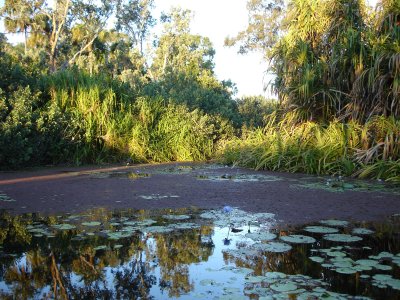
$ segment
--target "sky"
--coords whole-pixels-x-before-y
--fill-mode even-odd
[[[233,36],[240,31],[246,28],[248,21],[248,13],[246,7],[247,0],[155,0],[155,4],[154,17],[159,18],[162,11],[167,12],[174,6],[179,6],[185,9],[189,9],[194,12],[194,18],[191,25],[191,30],[193,34],[199,34],[210,38],[216,51],[215,60],[215,72],[219,80],[231,80],[237,85],[239,98],[245,95],[263,95],[270,98],[272,96],[264,91],[264,87],[273,77],[266,73],[267,69],[267,62],[263,61],[260,53],[252,52],[245,55],[237,54],[237,47],[224,47],[224,41],[227,36]],[[375,6],[376,0],[367,0],[371,5]],[[0,32],[4,32],[2,21],[0,27]],[[4,0],[0,0],[0,6],[4,4]],[[18,40],[22,43],[22,36]]]
[[[267,67],[267,63],[262,61],[262,55],[259,53],[250,53],[246,55],[241,55],[237,53],[237,47],[224,47],[224,41],[227,36],[233,36],[240,31],[246,28],[248,20],[248,15],[246,7],[247,0],[187,0],[183,1],[175,0],[155,0],[157,17],[161,11],[168,12],[172,6],[179,6],[183,8],[192,10],[194,13],[194,18],[191,25],[191,30],[193,34],[199,34],[210,38],[216,51],[215,60],[215,72],[219,80],[226,80],[230,79],[237,85],[239,97],[246,95],[264,95],[263,86],[263,81]]]

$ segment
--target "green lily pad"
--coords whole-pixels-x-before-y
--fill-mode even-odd
[[[173,228],[166,226],[150,226],[145,229],[146,232],[151,233],[168,233],[173,231]]]
[[[355,263],[361,265],[365,266],[374,267],[379,264],[378,261],[374,260],[366,259],[362,259],[355,261]]]
[[[358,272],[353,268],[349,267],[340,267],[342,268],[338,268],[335,270],[337,273],[346,274],[354,274]]]
[[[163,218],[171,220],[184,220],[192,218],[188,215],[163,215]]]
[[[375,233],[373,232],[375,231],[365,228],[354,228],[352,231],[352,233],[358,235],[356,234],[361,235],[367,235]]]
[[[327,252],[326,254],[331,257],[345,257],[347,254],[345,252],[337,251],[329,251],[331,252]]]
[[[312,237],[301,235],[289,235],[287,236],[281,236],[280,239],[286,242],[293,243],[302,243],[306,244],[310,243],[314,243],[317,241]]]
[[[383,271],[389,271],[393,269],[392,267],[388,265],[378,264],[374,266],[375,269]]]
[[[85,226],[92,227],[101,225],[101,222],[93,221],[91,222],[83,222],[82,225]]]
[[[330,220],[324,220],[320,221],[320,223],[326,225],[336,227],[345,227],[349,225],[349,222],[340,220],[328,219]]]
[[[251,283],[259,283],[263,282],[266,278],[265,276],[250,276],[245,278],[246,282]]]
[[[297,289],[297,285],[291,282],[287,282],[289,283],[277,283],[270,285],[270,288],[275,291],[280,292],[288,292],[293,291]]]
[[[71,230],[76,228],[76,226],[74,225],[69,224],[65,223],[61,224],[59,224],[53,225],[53,227],[59,230]]]
[[[293,248],[291,246],[285,243],[275,242],[270,242],[266,243],[258,243],[253,245],[252,247],[258,250],[269,252],[280,253],[289,251]]]
[[[330,233],[337,233],[338,231],[338,229],[336,228],[327,227],[323,226],[308,226],[303,229],[304,230],[308,232],[315,233],[327,234]]]
[[[341,242],[345,242],[345,243],[361,241],[362,239],[361,237],[349,235],[347,234],[327,234],[323,236],[323,238],[330,241]]]
[[[322,263],[325,259],[321,257],[317,256],[312,256],[308,258],[313,261],[318,263]]]

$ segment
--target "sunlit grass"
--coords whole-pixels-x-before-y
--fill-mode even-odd
[[[239,165],[259,169],[278,171],[300,172],[314,174],[330,174],[335,175],[380,178],[390,181],[400,181],[400,121],[393,118],[376,117],[363,125],[354,122],[344,123],[336,121],[326,125],[309,122],[298,124],[285,120],[277,123],[273,117],[267,126],[247,133],[241,138],[234,139],[228,143],[222,152],[221,157],[224,163]]]

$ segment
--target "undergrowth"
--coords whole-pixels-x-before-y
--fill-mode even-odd
[[[225,163],[253,168],[277,171],[300,172],[314,174],[326,174],[346,176],[354,176],[362,178],[380,178],[389,181],[400,182],[400,121],[392,117],[376,117],[363,124],[359,124],[355,122],[343,123],[335,121],[327,125],[323,125],[312,122],[307,122],[296,124],[285,119],[278,121],[274,113],[265,127],[252,130],[243,133],[242,137],[237,137],[228,142],[219,154],[221,161]]]

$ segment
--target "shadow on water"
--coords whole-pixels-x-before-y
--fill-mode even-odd
[[[22,299],[58,298],[89,299],[162,299],[169,298],[192,299],[267,299],[317,299],[327,297],[331,299],[354,299],[354,295],[378,299],[400,299],[400,216],[394,216],[383,223],[366,223],[350,224],[344,221],[330,220],[297,228],[277,228],[272,214],[251,214],[232,208],[207,211],[192,209],[173,210],[138,210],[110,211],[98,209],[77,215],[46,216],[39,214],[30,214],[14,216],[3,210],[0,215],[0,299],[13,299],[17,295]]]

